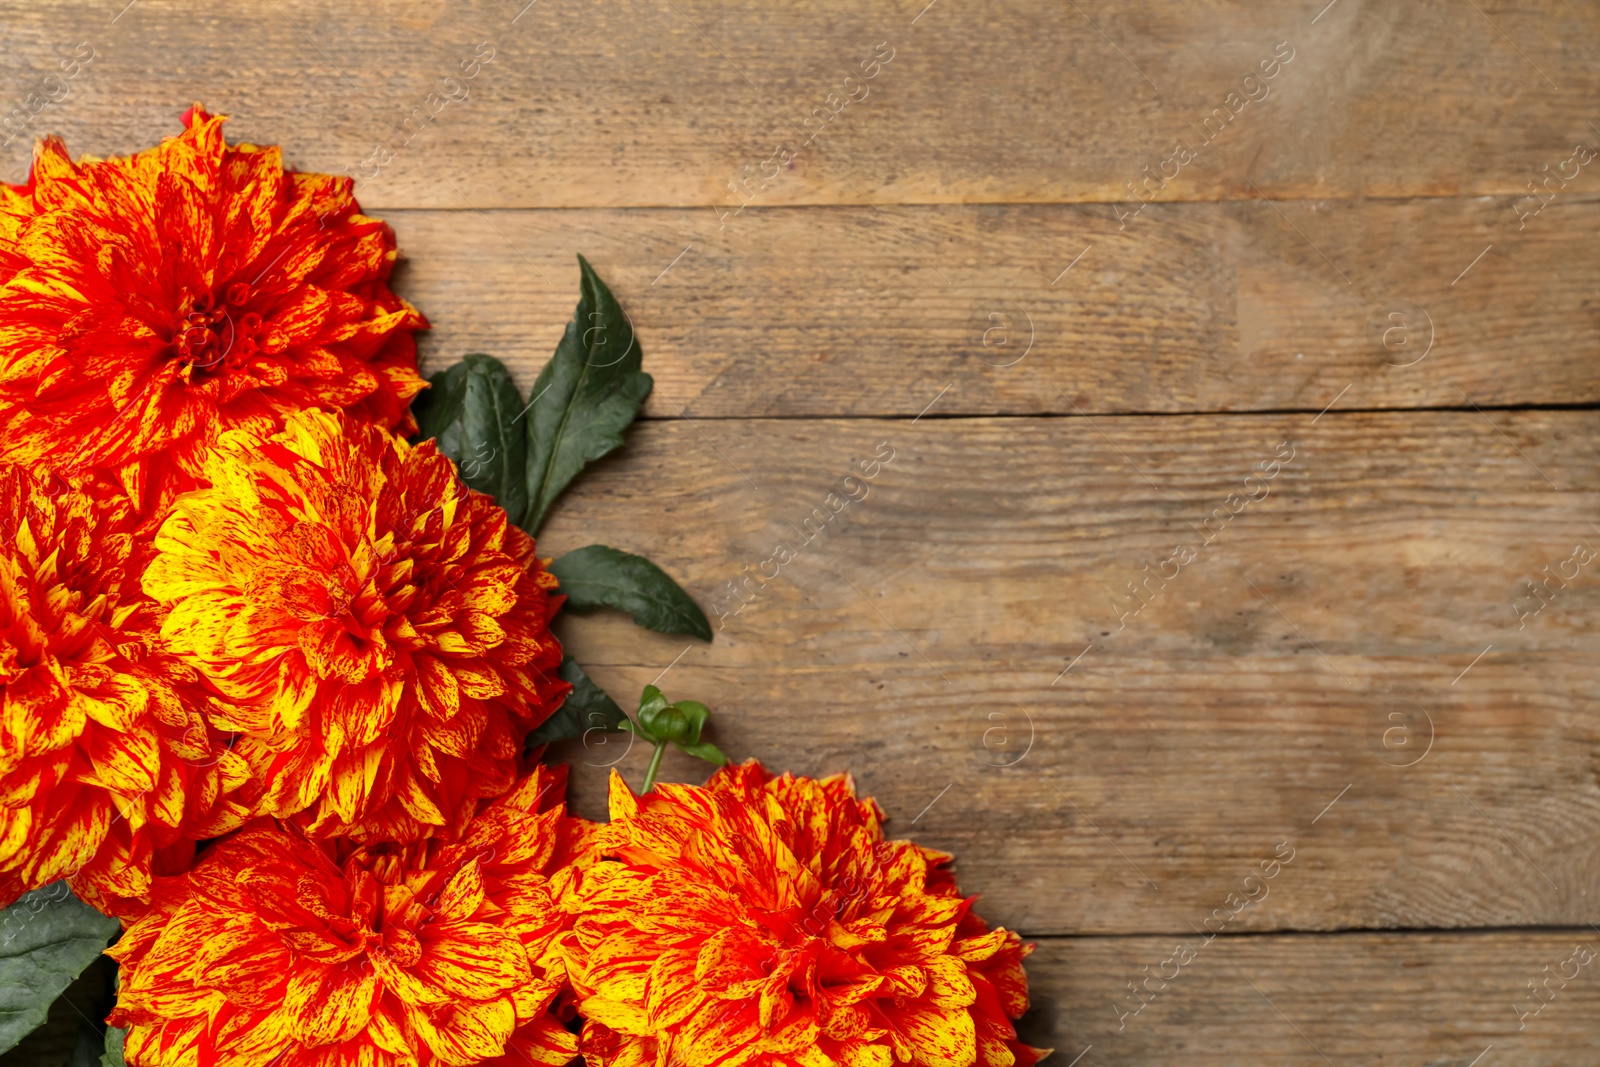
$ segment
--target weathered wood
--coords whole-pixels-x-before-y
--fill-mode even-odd
[[[668,695],[707,701],[726,750],[808,774],[850,769],[895,817],[893,829],[958,854],[965,882],[998,920],[1033,934],[1181,930],[1200,921],[1285,839],[1302,854],[1269,903],[1236,920],[1243,929],[1513,925],[1600,922],[1592,887],[1600,875],[1595,567],[1567,562],[1579,543],[1600,550],[1600,413],[1523,411],[1353,414],[1148,418],[662,421],[636,427],[625,451],[579,483],[543,532],[541,550],[555,554],[595,541],[650,554],[702,601],[721,628],[713,645],[642,633],[619,615],[567,620],[568,647],[619,700],[658,677]],[[627,746],[616,739],[602,749],[573,748],[579,809],[600,815],[602,768]],[[1543,610],[1524,582],[1578,569]],[[1126,586],[1159,571],[1140,609]],[[674,757],[666,773],[689,779],[706,768]],[[1292,451],[1270,481],[1246,476]],[[642,746],[619,765],[639,781]],[[865,478],[878,445],[894,459]],[[742,610],[726,583],[748,581]],[[773,553],[785,541],[799,554],[785,564]]]
[[[1593,240],[1600,227],[1600,199],[1557,201],[1522,232],[1504,202],[1462,200],[1156,205],[1123,232],[1101,207],[1057,206],[784,209],[753,211],[721,234],[690,211],[390,212],[407,261],[397,284],[435,323],[423,353],[434,368],[476,349],[504,358],[527,392],[571,315],[577,294],[575,253],[586,255],[618,293],[639,331],[657,387],[646,411],[655,416],[917,415],[938,395],[932,414],[1321,409],[1336,397],[1348,408],[1600,402],[1600,324],[1593,295],[1600,280]]]
[[[1067,1064],[1091,1045],[1078,1067],[1130,1067],[1171,1063],[1303,1067],[1335,1065],[1561,1067],[1587,1061],[1600,1039],[1600,958],[1583,965],[1581,947],[1600,954],[1600,935],[1588,927],[1567,930],[1301,936],[1219,937],[1207,944],[1193,934],[1154,938],[1048,940],[1042,943],[1027,964],[1036,1011],[1024,1019],[1024,1036],[1057,1052],[1049,1062]],[[1144,984],[1145,1007],[1125,1019],[1119,1014],[1139,1008],[1126,983]],[[1183,941],[1193,953],[1192,962],[1179,967],[1173,951]],[[1542,1008],[1527,983],[1538,984]]]
[[[1589,124],[1600,76],[1584,43],[1600,35],[1600,13],[1592,5],[1555,2],[1386,4],[1347,0],[1331,6],[1293,0],[1247,5],[1195,1],[1146,9],[1017,0],[1002,6],[881,0],[865,5],[838,0],[756,11],[732,2],[631,0],[605,5],[503,0],[427,5],[292,0],[249,6],[213,0],[8,0],[0,17],[8,62],[0,87],[4,108],[26,107],[29,94],[58,95],[0,155],[0,170],[13,176],[26,160],[29,135],[44,128],[64,133],[79,152],[128,152],[172,130],[177,112],[196,99],[235,116],[234,137],[285,145],[298,166],[367,177],[365,199],[374,206],[687,206],[714,217],[713,204],[910,202],[1135,201],[1129,185],[1166,171],[1165,199],[1478,194],[1518,196],[1597,134]],[[83,41],[94,60],[64,87],[43,81]],[[870,80],[858,80],[881,41],[894,57]],[[1244,83],[1276,54],[1292,57],[1267,82]],[[1180,140],[1198,156],[1175,172],[1171,161]],[[493,44],[493,60],[470,66],[482,42]],[[727,185],[750,179],[737,197]]]

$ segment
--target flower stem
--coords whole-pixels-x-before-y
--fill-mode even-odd
[[[646,773],[641,790],[641,794],[650,792],[654,785],[668,742],[663,740],[657,743]]]

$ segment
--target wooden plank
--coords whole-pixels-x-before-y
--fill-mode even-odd
[[[1050,1062],[1066,1065],[1090,1046],[1079,1067],[1127,1067],[1172,1063],[1290,1067],[1430,1064],[1453,1067],[1563,1067],[1588,1060],[1600,1038],[1599,936],[1589,927],[1569,930],[1243,937],[1091,938],[1045,941],[1027,963],[1035,1009],[1024,1021],[1024,1034],[1036,1044],[1057,1049]],[[1126,984],[1146,982],[1138,1015],[1121,1016],[1140,1006]],[[1536,983],[1545,1002],[1538,1012],[1528,983]],[[1180,941],[1190,951],[1173,956]]]
[[[646,423],[560,506],[540,542],[552,554],[597,541],[648,554],[685,582],[721,626],[713,645],[642,633],[617,615],[565,620],[569,650],[623,701],[657,677],[669,695],[707,701],[727,751],[812,775],[847,769],[895,816],[894,830],[958,854],[966,883],[999,921],[1034,934],[1183,930],[1202,922],[1281,841],[1301,855],[1269,901],[1235,921],[1242,930],[1584,923],[1600,920],[1592,887],[1600,873],[1595,566],[1570,562],[1575,544],[1600,550],[1600,413],[1517,411],[1146,418],[682,421]],[[570,750],[579,809],[600,815],[604,767],[628,748],[619,741]],[[1546,566],[1578,577],[1552,583],[1545,607],[1525,587]],[[882,448],[894,458],[867,480],[858,464]],[[705,766],[672,758],[668,776],[692,779]],[[637,783],[645,760],[641,747],[618,764]],[[1143,609],[1126,589],[1154,572]],[[1276,477],[1244,483],[1264,463]]]
[[[435,323],[422,351],[432,367],[479,349],[508,361],[526,392],[553,348],[576,302],[576,253],[587,255],[619,294],[639,331],[657,387],[646,412],[655,416],[916,415],[942,392],[934,414],[1321,409],[1339,394],[1345,408],[1600,402],[1599,258],[1590,245],[1600,226],[1600,199],[1554,204],[1522,232],[1503,202],[1461,200],[1156,206],[1123,232],[1096,207],[1059,206],[779,209],[753,212],[721,234],[690,211],[389,212],[408,260],[397,284]]]
[[[1143,6],[1013,0],[1001,7],[906,0],[829,0],[754,13],[728,0],[631,0],[599,6],[500,0],[420,7],[389,2],[228,4],[221,0],[6,2],[1,17],[8,61],[0,96],[25,133],[0,153],[0,173],[17,174],[33,132],[59,130],[78,151],[128,152],[173,129],[176,113],[196,99],[235,116],[234,137],[284,145],[300,167],[361,176],[370,206],[685,206],[715,217],[718,205],[803,203],[1081,201],[1274,197],[1469,195],[1520,196],[1597,133],[1589,124],[1600,77],[1590,46],[1600,33],[1600,9],[1552,0],[1464,5],[1447,0],[1401,5],[1293,0],[1247,5],[1205,1]],[[68,82],[45,82],[82,41],[94,58]],[[1129,190],[1165,164],[1168,181],[1150,193]],[[872,80],[860,80],[863,63],[893,52]],[[1196,155],[1174,171],[1179,142]],[[1275,77],[1246,84],[1264,61]],[[1593,175],[1579,174],[1573,189],[1593,188]]]

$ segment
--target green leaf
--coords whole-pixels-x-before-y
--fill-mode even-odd
[[[99,1060],[99,1067],[126,1067],[125,1052],[126,1030],[119,1027],[107,1025],[104,1036],[103,1051]],[[120,970],[113,965],[113,996],[120,988]]]
[[[631,731],[654,743],[660,743],[668,740],[668,735],[672,727],[671,719],[673,711],[672,706],[658,688],[652,684],[644,687],[637,712],[637,724]]]
[[[709,710],[703,703],[692,701],[678,701],[673,706],[682,714],[687,726],[686,735],[679,743],[684,749],[699,743],[701,732],[709,716]]]
[[[528,493],[526,470],[527,432],[521,423],[527,418],[520,395],[507,369],[493,356],[475,353],[429,378],[432,387],[417,398],[414,407],[422,438],[435,438],[440,451],[455,461],[464,481],[471,487],[492,496],[518,526],[526,516]]]
[[[527,512],[522,526],[531,533],[536,533],[556,498],[584,465],[605,455],[623,444],[622,431],[633,421],[654,382],[641,368],[641,353],[632,328],[610,290],[598,278],[586,260],[580,255],[581,291],[575,313],[553,355],[535,383],[527,425]]]
[[[685,634],[707,641],[712,640],[712,631],[705,615],[684,590],[658,567],[642,557],[599,544],[575,550],[555,560],[549,568],[560,582],[560,592],[568,597],[566,607],[580,612],[601,607],[612,608],[630,613],[635,623],[657,632]]]
[[[81,1019],[74,1046],[65,1067],[100,1067],[105,1061],[105,1037],[98,1028]]]
[[[643,688],[640,700],[639,715],[642,722],[650,721],[660,712],[670,705],[663,693],[653,684],[648,684]]]
[[[700,742],[695,744],[679,744],[679,749],[689,755],[706,761],[718,766],[726,765],[729,761],[728,757],[716,746],[709,742]]]
[[[120,927],[116,920],[102,915],[75,898],[63,881],[28,893],[0,913],[0,1053],[10,1049],[45,1020],[50,1005],[95,958],[100,955]]]
[[[124,1048],[126,1036],[126,1031],[121,1028],[108,1026],[105,1035],[105,1050],[100,1061],[100,1067],[126,1067],[124,1057]]]
[[[588,678],[571,656],[563,658],[558,674],[573,686],[563,705],[528,736],[526,743],[529,748],[563,739],[581,737],[591,730],[606,732],[619,732],[632,725],[624,710]]]

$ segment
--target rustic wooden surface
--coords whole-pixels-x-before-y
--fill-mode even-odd
[[[434,366],[472,349],[493,352],[511,364],[527,391],[570,315],[579,251],[629,296],[658,386],[646,409],[652,417],[916,415],[947,385],[939,415],[1214,411],[1319,410],[1349,384],[1341,407],[1415,408],[1600,401],[1600,257],[1594,250],[1600,204],[1593,191],[1554,202],[1521,233],[1503,198],[1154,204],[1122,232],[1105,205],[954,205],[751,209],[721,232],[697,210],[385,211],[405,239],[404,285],[436,326],[422,350]],[[1454,287],[1450,283],[1488,246],[1490,251]]]
[[[1038,940],[1028,1032],[1069,1064],[1577,1064],[1600,1043],[1600,965],[1545,983],[1580,946],[1600,951],[1600,559],[1539,605],[1525,585],[1600,541],[1600,160],[1524,199],[1583,144],[1600,148],[1600,11],[1593,4],[1470,0],[1143,4],[878,0],[750,8],[701,0],[445,3],[0,2],[0,109],[21,106],[66,55],[94,55],[0,150],[0,179],[20,179],[35,134],[60,132],[76,152],[126,152],[155,142],[192,101],[232,115],[231,137],[283,145],[294,165],[356,176],[362,202],[394,224],[405,256],[396,284],[430,316],[429,370],[477,349],[500,355],[527,388],[571,313],[577,251],[588,256],[630,310],[657,386],[625,452],[601,464],[560,504],[541,541],[550,554],[597,541],[647,553],[680,578],[721,624],[712,645],[642,633],[620,617],[567,618],[561,633],[595,678],[626,702],[648,681],[712,705],[717,739],[732,753],[815,774],[850,767],[903,834],[952,852],[983,913]],[[609,764],[637,782],[644,755],[617,740],[568,747],[576,808],[598,816]],[[1119,1028],[1131,991],[1220,910],[1223,932]],[[1209,144],[1196,129],[1282,41],[1294,55]],[[806,120],[865,60],[894,55],[808,145]],[[1199,151],[1168,183],[1131,192],[1181,141]],[[1261,901],[1237,908],[1247,874],[1292,849]],[[0,1059],[59,1067],[66,1029]],[[800,550],[776,577],[731,594],[786,539]],[[895,456],[844,505],[845,477],[883,448]],[[1286,447],[1289,462],[1246,503],[1245,476]],[[399,125],[433,93],[457,95],[412,135]],[[1194,558],[1145,586],[1143,607],[1127,592],[1185,546]],[[454,88],[443,81],[488,44],[494,55]],[[817,508],[828,521],[806,545],[791,531]],[[667,775],[691,779],[704,768],[669,756]],[[793,161],[761,176],[779,145]]]
[[[1350,934],[1335,938],[1301,935],[1202,938],[1186,931],[1165,937],[1061,939],[1044,943],[1030,960],[1030,977],[1042,1005],[1029,1019],[1037,1039],[1056,1049],[1060,1063],[1127,1065],[1153,1063],[1314,1067],[1353,1065],[1466,1067],[1470,1064],[1563,1067],[1593,1061],[1593,1020],[1600,1011],[1600,986],[1579,949],[1600,944],[1592,928],[1569,930],[1498,930],[1469,933]],[[1193,961],[1179,968],[1175,951],[1184,944]],[[1540,983],[1549,980],[1536,1001],[1527,983]],[[1130,981],[1144,985],[1138,1001],[1126,988]],[[1560,974],[1580,975],[1563,984]]]

